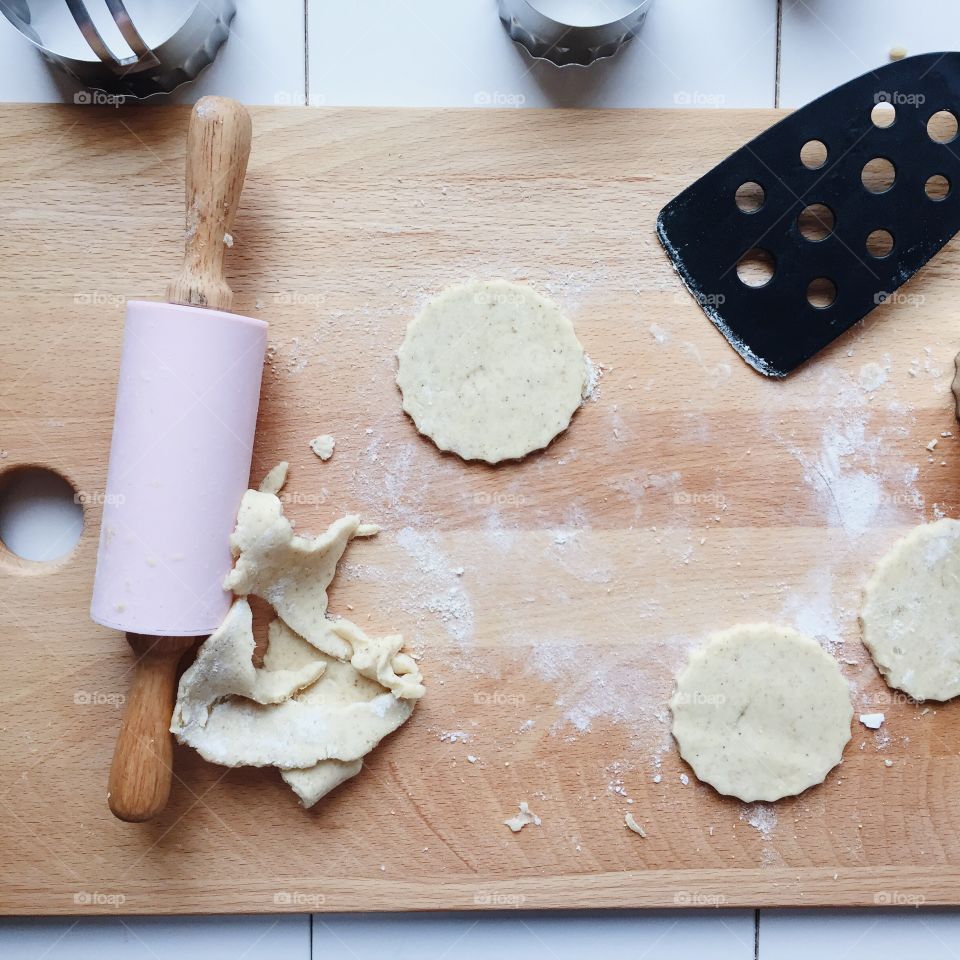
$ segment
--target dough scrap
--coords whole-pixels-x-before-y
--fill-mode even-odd
[[[299,798],[303,807],[308,809],[337,787],[358,774],[363,769],[363,759],[348,762],[335,760],[323,760],[311,767],[304,769],[280,770],[281,777],[294,791]]]
[[[799,793],[824,780],[831,769],[841,761],[843,749],[851,737],[852,708],[849,689],[837,663],[815,641],[791,629],[767,624],[740,625],[710,636],[705,646],[694,652],[678,677],[671,703],[673,731],[681,756],[692,766],[698,778],[725,794],[735,796],[746,802],[773,801]]]
[[[304,807],[309,808],[333,789],[360,772],[364,762],[359,758],[353,761],[322,760],[313,766],[301,769],[281,770],[281,776],[294,790]],[[313,685],[298,695],[300,699],[312,703],[345,703],[369,701],[382,692],[378,684],[360,675],[351,666],[338,661],[331,661],[327,664],[330,683]],[[322,657],[316,650],[279,620],[275,620],[269,627],[269,646],[264,658],[264,666],[270,669],[292,670]]]
[[[398,699],[388,692],[382,692],[374,700],[346,705],[311,704],[295,698],[275,705],[262,705],[241,698],[231,699],[212,706],[206,724],[174,730],[181,742],[193,747],[208,761],[227,766],[276,766],[281,769],[309,768],[321,760],[355,761],[361,758],[408,719],[413,710],[413,701]]]
[[[903,691],[917,700],[945,701],[960,695],[960,520],[947,518],[919,526],[908,533],[881,559],[866,586],[860,618],[864,643],[889,686]]]
[[[228,630],[219,630],[210,639],[218,638],[209,652],[203,643],[197,657],[205,665],[193,676],[190,669],[183,675],[170,728],[180,742],[194,747],[206,760],[226,766],[276,766],[282,769],[306,768],[324,760],[357,761],[410,717],[414,701],[400,698],[358,673],[350,663],[322,658],[291,669],[291,653],[280,650],[272,659],[268,654],[259,681],[272,694],[280,693],[280,683],[271,684],[270,676],[279,678],[288,699],[257,702],[243,692],[225,699],[225,689],[239,685],[218,683],[216,665],[231,664],[230,676],[239,672],[238,664],[252,656],[255,643],[248,603],[240,597],[227,616]],[[270,644],[287,642],[289,629],[275,624],[271,627]],[[289,697],[306,686],[306,677],[318,678],[295,700]],[[209,682],[207,664],[213,664],[214,682]],[[203,693],[210,698],[205,704],[198,701]]]
[[[286,623],[323,653],[341,659],[350,657],[353,652],[350,643],[335,632],[326,617],[328,587],[349,541],[355,537],[373,536],[379,530],[375,526],[361,524],[359,516],[349,515],[334,522],[325,533],[315,537],[298,536],[284,513],[278,494],[285,478],[286,466],[284,462],[270,472],[258,491],[248,490],[242,498],[236,527],[230,541],[236,564],[224,580],[224,587],[241,596],[252,594],[266,600]]]
[[[403,395],[403,409],[411,416],[419,432],[431,438],[441,450],[454,452],[466,460],[481,460],[491,463],[520,458],[547,445],[567,427],[583,400],[588,378],[586,356],[572,325],[557,306],[528,287],[501,280],[470,283],[445,289],[411,322],[398,352],[397,382]]]
[[[324,461],[330,460],[334,453],[336,442],[334,437],[330,435],[319,435],[310,441],[310,447],[314,454]]]
[[[646,838],[647,835],[644,829],[635,819],[632,813],[628,811],[625,815],[624,820],[625,826],[630,830],[638,835],[642,838]]]
[[[295,693],[317,680],[325,671],[326,663],[319,659],[284,669],[256,669],[252,661],[255,645],[252,624],[252,612],[246,599],[241,598],[234,602],[220,626],[201,646],[194,662],[182,675],[171,724],[172,730],[205,724],[212,706],[232,695],[242,696],[261,704],[275,704],[287,700]]]
[[[502,821],[512,832],[517,833],[530,823],[540,827],[542,821],[540,817],[531,811],[527,802],[525,801],[519,803],[519,812],[511,818]]]
[[[170,728],[180,742],[194,747],[206,760],[228,766],[276,766],[307,808],[362,769],[362,757],[410,717],[416,700],[425,693],[419,668],[412,656],[402,652],[402,636],[370,637],[349,620],[326,620],[326,590],[351,537],[375,534],[377,527],[360,525],[358,517],[344,517],[316,539],[294,535],[278,495],[286,480],[287,463],[279,464],[268,473],[258,490],[245,493],[231,545],[237,562],[225,585],[240,594],[217,631],[200,646],[195,662],[182,676]],[[260,670],[251,662],[255,647],[251,610],[246,596],[252,593],[272,603],[280,616],[268,626],[269,644]],[[312,643],[296,632],[296,624],[305,629]]]

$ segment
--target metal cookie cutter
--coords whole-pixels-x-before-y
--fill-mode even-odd
[[[94,4],[78,0],[0,0],[0,12],[52,63],[56,64],[86,88],[140,98],[170,91],[194,78],[212,61],[227,38],[236,9],[234,0],[165,0],[164,4],[141,0],[99,0]]]
[[[588,66],[597,60],[610,57],[638,33],[654,0],[632,0],[628,3],[593,3],[588,0],[498,0],[500,18],[511,38],[525,47],[532,57],[550,62],[557,66]],[[603,20],[603,16],[625,9],[624,13],[614,20]]]

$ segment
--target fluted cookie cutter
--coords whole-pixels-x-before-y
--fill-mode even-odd
[[[550,62],[557,66],[588,66],[598,60],[610,57],[638,33],[654,0],[640,0],[614,20],[595,22],[575,22],[597,20],[596,12],[609,15],[611,11],[610,3],[596,3],[589,0],[497,0],[500,18],[510,37],[525,48],[533,58]]]
[[[54,63],[85,87],[111,94],[141,98],[168,92],[194,79],[212,61],[227,38],[236,9],[234,0],[167,0],[163,3],[151,3],[139,0],[105,0],[0,0],[0,13],[30,41],[50,63]],[[89,94],[77,93],[76,102],[89,102]],[[137,16],[132,16],[128,7],[133,7]]]

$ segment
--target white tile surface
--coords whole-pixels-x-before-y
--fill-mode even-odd
[[[305,43],[304,10],[301,0],[240,0],[229,38],[216,59],[194,83],[180,87],[171,97],[157,96],[149,102],[189,103],[206,94],[227,94],[248,104],[296,103],[305,99]],[[0,17],[0,101],[70,102],[79,86],[59,70],[48,65],[34,47],[21,36],[4,17]]]
[[[575,67],[563,69],[532,60],[507,35],[498,18],[495,0],[356,0],[350,3],[309,0],[309,85],[311,102],[330,105],[471,106],[499,102],[527,106],[633,106],[664,107],[693,103],[746,107],[773,105],[776,43],[776,3],[770,0],[656,0],[639,35],[610,60],[599,62],[586,71]]]
[[[523,913],[469,914],[418,914],[403,916],[385,914],[315,916],[313,932],[313,960],[348,957],[352,960],[485,960],[520,957],[526,960],[583,960],[598,953],[625,958],[710,958],[714,960],[754,960],[754,911],[715,911],[682,914],[659,912],[628,914],[621,913],[541,914]]]
[[[317,101],[329,104],[469,106],[504,95],[527,106],[671,106],[675,105],[770,106],[774,101],[776,0],[657,0],[642,33],[614,60],[583,71],[533,63],[504,35],[491,0],[308,0],[310,89]],[[393,915],[315,917],[313,929],[314,957],[390,960],[519,956],[557,960],[600,953],[628,957],[753,958],[754,913],[741,911],[708,913]],[[798,106],[840,83],[884,63],[892,46],[904,45],[912,54],[956,46],[960,31],[960,3],[927,0],[783,0],[781,105]],[[207,960],[280,957],[305,960],[311,951],[309,917],[0,920],[0,957],[11,960],[203,957]],[[760,953],[761,960],[922,956],[927,960],[960,960],[960,912],[761,912]],[[304,7],[302,0],[240,0],[232,38],[198,82],[174,95],[185,103],[204,93],[225,93],[250,103],[298,102],[305,93]],[[41,102],[73,99],[74,86],[50,68],[4,20],[0,19],[0,100]]]
[[[784,0],[783,9],[780,100],[782,106],[800,106],[840,84],[889,62],[889,52],[893,46],[904,46],[910,55],[956,48],[960,42],[960,5],[952,0],[912,0],[908,3],[894,0]]]
[[[284,916],[259,917],[93,918],[42,920],[0,919],[0,956],[5,960],[187,960],[201,957],[208,960],[310,960],[310,917]]]
[[[904,960],[909,957],[927,960],[957,960],[960,955],[960,915],[956,911],[932,912],[907,909],[889,912],[871,911],[806,912],[784,911],[763,911],[761,915],[760,938],[760,960],[861,960]]]

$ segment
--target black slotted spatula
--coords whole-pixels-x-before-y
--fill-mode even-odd
[[[731,155],[662,208],[656,225],[659,237],[682,280],[708,316],[747,363],[766,376],[784,377],[860,320],[924,266],[960,229],[960,148],[956,118],[960,113],[960,52],[918,55],[877,69],[839,87],[793,113]],[[757,263],[773,273],[758,286]]]

